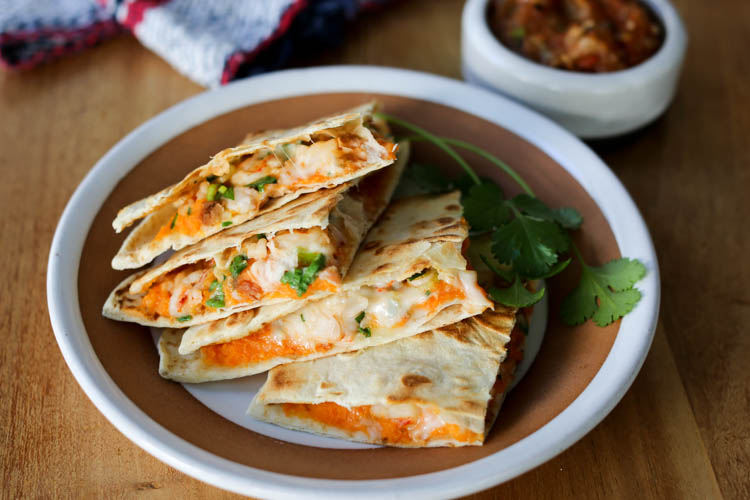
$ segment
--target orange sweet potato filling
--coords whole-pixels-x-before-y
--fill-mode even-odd
[[[417,305],[416,307],[427,309],[428,311],[433,312],[442,304],[448,302],[465,298],[465,294],[463,290],[444,281],[439,281],[436,285],[425,302]]]
[[[362,432],[368,435],[368,430],[374,424],[378,425],[380,433],[380,438],[377,442],[396,444],[423,444],[433,440],[451,438],[458,442],[472,442],[483,439],[481,435],[460,427],[455,424],[446,424],[433,430],[426,440],[417,439],[412,434],[417,420],[410,418],[395,418],[391,419],[375,415],[371,412],[371,406],[366,405],[347,408],[331,402],[317,404],[283,403],[281,408],[287,416],[301,418],[311,419],[327,425],[353,433]]]
[[[206,201],[202,199],[193,201],[189,208],[190,214],[184,213],[179,213],[176,219],[172,217],[161,227],[154,240],[159,240],[173,233],[179,233],[187,235],[192,235],[198,233],[203,225],[202,220],[202,212]],[[171,224],[174,220],[174,226]]]
[[[326,352],[332,348],[334,344],[319,344],[312,349],[306,348],[285,340],[280,342],[272,337],[270,326],[266,327],[251,335],[225,343],[208,345],[201,348],[202,358],[206,364],[230,367],[238,366],[253,362],[259,362],[278,357],[291,357],[296,358],[317,352]]]
[[[301,299],[306,297],[315,292],[320,291],[336,292],[338,288],[337,284],[325,279],[316,279],[308,288],[306,292],[302,296],[298,296],[297,292],[292,287],[287,284],[282,284],[272,292],[265,297],[270,299],[277,298]]]

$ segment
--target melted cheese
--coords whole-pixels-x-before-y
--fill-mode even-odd
[[[480,292],[466,290],[464,286],[470,285],[481,291],[475,281],[463,274],[472,274],[468,271],[452,271],[439,274],[432,269],[419,279],[392,284],[386,287],[362,287],[357,290],[341,293],[307,304],[296,312],[267,324],[268,335],[279,347],[279,357],[283,357],[288,350],[286,346],[294,346],[295,359],[320,351],[321,345],[328,351],[332,345],[340,346],[350,344],[364,335],[361,329],[368,329],[374,339],[385,337],[392,338],[402,336],[405,332],[414,330],[428,321],[440,311],[465,299],[467,295]],[[255,354],[248,345],[256,335],[252,333],[246,337],[223,344],[222,349],[231,350],[233,342],[242,348],[243,355],[233,357],[233,366],[253,364],[265,359],[268,348],[263,338]],[[215,358],[203,358],[207,364],[216,363]],[[363,311],[365,315],[358,323],[356,319]]]

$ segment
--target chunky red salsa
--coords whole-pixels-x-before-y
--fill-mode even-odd
[[[492,30],[505,46],[526,57],[545,65],[568,70],[588,72],[607,72],[625,69],[637,65],[652,56],[660,47],[663,41],[663,29],[650,9],[639,0],[490,0],[488,18]]]

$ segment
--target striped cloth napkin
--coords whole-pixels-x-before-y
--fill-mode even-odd
[[[390,0],[0,0],[0,64],[7,69],[26,69],[57,57],[95,45],[124,31],[129,31],[144,45],[166,60],[176,69],[199,84],[212,87],[243,77],[279,68],[294,55],[303,56],[313,50],[321,50],[339,43],[345,25],[363,11],[386,4]]]

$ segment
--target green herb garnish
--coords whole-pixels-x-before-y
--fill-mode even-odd
[[[214,201],[216,197],[217,191],[219,186],[216,184],[210,184],[207,190],[206,196],[206,200],[209,201]]]
[[[235,199],[234,192],[234,188],[232,187],[227,187],[225,191],[222,193],[222,197],[225,198],[233,200]]]
[[[222,228],[223,227],[227,227],[233,224],[233,221],[225,221],[221,223]]]
[[[250,187],[255,189],[259,192],[263,192],[266,185],[273,184],[277,183],[277,178],[272,176],[265,176],[247,185],[246,187]]]
[[[430,292],[432,291],[428,290],[426,291],[425,292],[425,296],[428,296],[432,293]]]
[[[304,295],[311,284],[316,280],[318,273],[322,270],[325,265],[326,259],[325,255],[318,253],[312,254],[305,252],[305,257],[298,255],[298,261],[301,266],[293,270],[285,272],[281,279],[281,283],[287,284],[296,291],[298,296]],[[298,253],[304,252],[302,249]]]
[[[580,324],[591,318],[598,326],[605,326],[619,319],[631,311],[641,298],[641,293],[632,286],[646,275],[646,267],[639,261],[626,258],[615,259],[599,267],[588,266],[583,262],[578,250],[573,248],[582,265],[582,273],[580,281],[577,286],[563,301],[561,311],[563,321],[570,325]]]
[[[259,240],[263,239],[267,239],[266,234],[264,233],[258,233],[260,234],[256,235],[258,239]]]
[[[304,314],[300,314],[300,318],[302,322],[306,322],[304,316]]]
[[[362,326],[358,327],[358,333],[360,333],[369,338],[369,336],[370,338],[372,333],[370,328],[369,327],[363,328],[361,327]]]
[[[181,322],[185,322],[191,320],[193,316],[189,315],[185,315],[180,317],[179,318],[178,316],[177,321]]]
[[[225,295],[223,291],[223,287],[218,287],[214,294],[207,300],[205,304],[210,307],[215,308],[221,308],[225,307]],[[214,282],[218,285],[218,281]]]
[[[247,266],[247,256],[243,255],[244,254],[239,254],[234,257],[231,262],[229,268],[231,274],[233,278],[237,278],[237,277]]]
[[[211,284],[209,287],[209,291],[214,291],[219,285],[219,281],[215,279]]]
[[[219,177],[215,175],[209,175],[206,179],[207,182],[212,183]]]
[[[175,228],[175,224],[179,214],[177,213],[176,212],[171,222],[170,226],[170,230]]]
[[[187,214],[188,216],[191,215],[192,212],[191,207],[188,207]]]
[[[427,268],[419,272],[418,272],[412,275],[408,278],[407,279],[408,281],[412,281],[424,275],[428,272],[429,268]]]
[[[491,256],[479,254],[486,266],[510,285],[504,288],[492,288],[489,293],[493,300],[512,307],[527,307],[541,300],[545,292],[544,288],[532,293],[523,284],[528,281],[553,277],[563,271],[573,259],[567,255],[571,252],[582,265],[581,281],[571,294],[563,300],[561,314],[564,322],[571,325],[582,323],[591,317],[598,326],[606,326],[631,311],[642,295],[633,285],[645,275],[645,267],[638,260],[616,259],[600,267],[588,266],[572,241],[569,232],[580,228],[583,221],[579,212],[572,207],[551,208],[535,196],[533,190],[517,172],[494,155],[470,143],[457,139],[436,136],[416,125],[380,112],[379,117],[408,130],[417,135],[407,138],[413,141],[427,141],[442,149],[464,169],[465,174],[457,179],[449,179],[436,168],[417,164],[408,169],[404,176],[423,191],[436,194],[460,188],[464,215],[472,230],[472,238],[489,232]],[[507,200],[502,189],[491,180],[480,178],[454,148],[471,151],[499,168],[516,182],[524,192]]]
[[[361,323],[365,316],[365,311],[361,311],[355,318],[355,320],[357,323]]]

